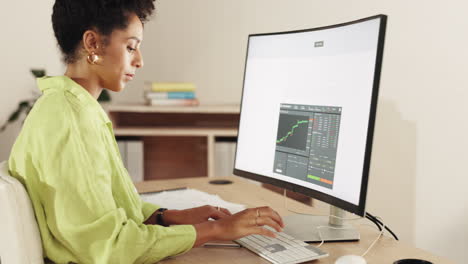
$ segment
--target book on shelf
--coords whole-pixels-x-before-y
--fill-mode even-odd
[[[146,94],[146,98],[151,99],[195,99],[195,92],[147,92]]]
[[[193,83],[173,82],[145,82],[145,97],[149,105],[156,106],[198,106],[199,102],[195,95],[195,91],[196,87]]]
[[[181,83],[173,82],[145,82],[145,90],[155,92],[194,92],[196,89],[195,84],[191,83],[187,83],[179,82]]]
[[[199,103],[198,99],[194,98],[192,99],[152,99],[148,100],[149,105],[154,106],[197,106],[200,104]]]

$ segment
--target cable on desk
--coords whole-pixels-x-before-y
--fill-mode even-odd
[[[376,243],[383,234],[385,231],[385,224],[383,224],[383,227],[381,231],[377,237],[368,248],[361,256],[362,257],[364,257]]]
[[[363,256],[368,253],[369,250],[374,246],[377,241],[383,234],[385,230],[389,231],[396,240],[400,240],[398,238],[392,230],[382,222],[380,218],[372,215],[371,213],[367,212],[365,214],[365,218],[374,223],[380,231],[378,236],[371,245],[362,256]],[[325,216],[326,216],[349,221],[362,219],[362,217],[350,218],[346,218],[340,217],[333,215],[318,215],[306,213],[299,212],[289,209],[287,205],[287,190],[283,188],[284,206],[288,211],[298,214],[304,215]],[[320,230],[320,228],[326,227],[324,226],[318,226],[317,229],[321,242],[317,247],[321,247],[324,243],[324,238],[323,240]],[[347,229],[346,227],[344,228],[338,228],[334,227],[326,226],[327,228],[338,229]]]
[[[382,228],[380,224],[373,218],[366,214],[365,216],[367,219],[375,224],[379,230],[380,232],[382,229]]]
[[[377,225],[379,226],[379,230],[381,230],[380,224],[381,225],[382,225],[384,229],[385,229],[390,232],[393,237],[398,241],[399,239],[393,231],[387,226],[383,224],[381,220],[377,217],[374,216],[368,212],[366,212],[366,218],[367,218],[373,222]]]

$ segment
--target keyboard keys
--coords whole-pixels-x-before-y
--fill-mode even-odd
[[[267,260],[275,264],[294,264],[312,260],[328,256],[328,254],[315,247],[282,232],[277,232],[270,228],[269,229],[276,233],[277,237],[273,238],[259,235],[253,235],[247,236],[236,241],[238,243]]]

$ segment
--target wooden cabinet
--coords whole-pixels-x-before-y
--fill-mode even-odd
[[[138,138],[143,141],[144,157],[144,179],[148,180],[204,176],[213,177],[215,169],[215,160],[214,153],[216,138],[221,137],[227,137],[236,138],[239,121],[239,105],[203,105],[195,107],[176,107],[168,106],[162,107],[138,105],[108,105],[104,107],[113,123],[114,131],[117,138],[127,137]]]

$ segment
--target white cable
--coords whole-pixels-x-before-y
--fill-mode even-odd
[[[284,200],[284,205],[285,209],[289,211],[297,214],[304,215],[321,216],[338,218],[338,219],[350,221],[351,220],[357,220],[362,219],[362,217],[352,218],[344,218],[333,215],[319,215],[307,213],[298,212],[290,209],[287,206],[287,200],[286,193],[286,189],[282,189],[284,190],[283,194]],[[341,230],[349,229],[348,227],[344,227],[340,228],[338,227],[324,226],[318,226],[317,229],[319,237],[321,241],[321,242],[317,247],[316,245],[317,248],[322,246],[324,243],[325,242],[321,234],[320,229],[321,228],[328,228],[332,229]]]
[[[383,226],[381,231],[377,237],[372,243],[369,247],[361,256],[364,257],[376,243],[381,236],[382,236],[385,231],[385,225],[380,217],[376,217],[377,219],[381,221]],[[347,228],[337,228],[329,226],[318,226],[317,229],[321,243],[315,247],[317,247],[317,248],[322,246],[325,242],[321,234],[320,229],[325,227],[333,229],[349,229]],[[284,205],[285,209],[291,212],[292,212],[303,215],[311,215],[318,216],[316,215],[307,213],[303,213],[292,210],[287,207],[287,204],[286,189],[282,189],[284,190],[283,194],[284,200]],[[320,215],[323,216],[334,217],[343,220],[348,220],[346,221],[353,220],[357,220],[362,219],[362,217],[354,218],[344,218],[333,215]]]
[[[316,226],[319,236],[319,237],[321,241],[322,242],[318,245],[314,247],[319,247],[323,245],[325,241],[324,240],[321,234],[320,229],[321,228],[326,228],[338,230],[342,230],[351,229],[346,227],[341,228],[328,226],[318,226],[317,228]]]
[[[346,228],[338,228],[327,226],[320,226],[316,227],[318,231],[319,237],[321,241],[322,242],[318,245],[314,247],[319,247],[323,245],[325,241],[324,240],[322,237],[320,230],[320,228],[324,228],[327,227],[325,228],[338,229],[348,229]],[[375,225],[365,224],[361,224],[358,226],[367,226],[378,229],[378,228],[375,227]]]
[[[321,243],[317,246],[316,246],[317,248],[322,246],[324,244],[324,240],[321,234],[320,229],[321,228],[325,226],[318,226],[317,229],[319,236],[320,240],[321,238]]]
[[[385,223],[383,223],[382,219],[379,217],[377,217],[375,218],[381,221],[383,226],[381,231],[377,237],[369,247],[361,256],[364,257],[376,243],[383,234],[385,231]]]

